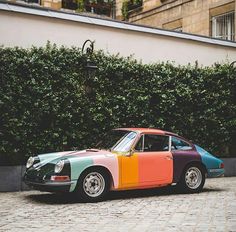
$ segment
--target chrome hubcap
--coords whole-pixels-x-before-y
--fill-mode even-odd
[[[190,189],[196,189],[201,185],[202,179],[202,174],[200,170],[196,167],[190,167],[187,171],[185,175],[185,181],[187,185]]]
[[[92,197],[96,197],[100,195],[104,190],[105,186],[105,182],[104,178],[100,173],[96,172],[91,172],[84,178],[83,185],[84,192],[89,196]]]

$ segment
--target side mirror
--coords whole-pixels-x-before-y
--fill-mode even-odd
[[[134,151],[132,148],[131,150],[124,154],[124,156],[129,157],[133,155]]]

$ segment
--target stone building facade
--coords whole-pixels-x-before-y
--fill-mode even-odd
[[[236,25],[235,20],[236,0],[143,0],[142,5],[134,9],[130,10],[128,8],[127,21],[137,24],[166,29],[179,31],[206,36],[222,39],[231,40],[235,41],[235,37]],[[121,5],[120,0],[117,0],[117,15],[121,15],[121,9],[118,9]]]

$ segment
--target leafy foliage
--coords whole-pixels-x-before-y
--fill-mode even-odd
[[[126,20],[128,19],[128,7],[129,1],[128,0],[124,0],[122,3],[122,6],[121,11],[123,19]]]
[[[133,10],[140,10],[143,3],[143,0],[123,0],[122,5],[121,11],[123,19],[123,20],[127,20],[129,17],[129,13]]]
[[[228,156],[235,151],[236,131],[236,75],[235,70],[227,64],[217,64],[212,67],[184,66],[176,66],[170,63],[163,63],[147,65],[138,62],[134,59],[108,55],[98,52],[91,58],[97,64],[98,68],[95,75],[89,74],[85,67],[86,59],[79,48],[64,48],[49,44],[45,47],[27,49],[17,48],[6,48],[0,47],[0,83],[1,87],[0,96],[0,158],[1,164],[14,164],[23,163],[32,154],[72,149],[76,147],[80,149],[92,146],[106,131],[116,127],[156,127],[175,132],[191,140],[217,155]]]

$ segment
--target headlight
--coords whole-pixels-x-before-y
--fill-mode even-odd
[[[34,163],[35,159],[34,157],[29,157],[29,158],[26,164],[26,168],[30,168]]]
[[[56,173],[60,173],[62,170],[64,166],[64,160],[61,160],[57,162],[55,166],[54,172]]]

